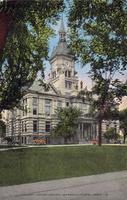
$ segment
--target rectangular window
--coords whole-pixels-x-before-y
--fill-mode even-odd
[[[38,122],[39,121],[35,120],[33,122],[33,132],[37,132],[38,130]]]
[[[33,115],[37,115],[37,108],[35,106],[33,109]]]
[[[27,132],[27,122],[26,121],[22,121],[22,132]]]
[[[72,85],[72,83],[70,82],[68,82],[68,88],[71,89]]]
[[[66,106],[68,107],[69,106],[69,102],[66,102]]]
[[[26,116],[27,114],[27,105],[24,105],[23,112],[23,116]]]
[[[24,132],[24,122],[22,120],[22,132]]]
[[[23,116],[26,116],[27,114],[27,99],[23,99]]]
[[[45,101],[45,114],[48,116],[50,116],[51,112],[51,100],[47,99]]]
[[[45,128],[46,132],[50,132],[51,128],[51,124],[50,121],[46,121]]]
[[[27,105],[27,98],[25,99],[23,99],[23,105]]]
[[[65,77],[67,77],[67,71],[65,71]]]
[[[27,122],[25,120],[25,127],[24,128],[26,133],[27,131]]]
[[[65,81],[65,86],[67,89],[68,85],[67,83],[69,82]]]
[[[46,105],[50,105],[51,101],[50,99],[45,99],[45,103]]]
[[[48,116],[50,116],[50,106],[46,106],[45,109],[45,114]]]
[[[62,106],[62,101],[58,100],[57,103],[57,108],[61,108]]]
[[[38,103],[38,99],[35,97],[33,97],[33,105],[37,105]]]
[[[71,71],[68,71],[68,77],[71,77]]]
[[[80,124],[80,130],[82,130],[82,124]]]

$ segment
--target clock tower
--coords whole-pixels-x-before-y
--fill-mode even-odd
[[[78,78],[76,75],[74,58],[74,54],[71,51],[67,44],[66,37],[66,33],[63,21],[61,21],[61,23],[59,31],[59,40],[57,45],[56,48],[53,49],[51,56],[49,60],[51,65],[51,71],[49,81],[55,88],[61,92],[61,94],[66,95],[76,95],[78,91]]]

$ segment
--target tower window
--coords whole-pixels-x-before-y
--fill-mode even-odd
[[[72,87],[72,82],[68,81],[65,81],[65,86],[67,89],[71,89]]]
[[[65,77],[71,77],[71,71],[66,70],[65,73]]]
[[[65,86],[67,89],[67,81],[65,81]]]
[[[68,82],[68,86],[70,90],[71,89],[72,83],[70,82]]]
[[[52,77],[55,78],[56,76],[56,71],[52,72]]]

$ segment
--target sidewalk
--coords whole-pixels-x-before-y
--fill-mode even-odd
[[[122,172],[118,172],[102,174],[89,176],[73,178],[69,178],[58,180],[56,180],[41,182],[12,186],[4,187],[0,187],[0,200],[59,200],[112,200],[127,200],[127,171],[120,171]]]
[[[31,148],[48,148],[46,147],[50,148],[59,147],[63,147],[67,146],[65,147],[72,146],[83,146],[92,145],[90,146],[94,145],[91,143],[85,144],[87,143],[83,144],[65,144],[61,145],[63,144],[57,145],[31,145],[17,146],[10,148],[12,147],[8,148],[0,148],[0,151],[6,151],[14,149]],[[127,144],[102,144],[102,146],[127,146]]]

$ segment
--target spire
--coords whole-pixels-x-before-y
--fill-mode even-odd
[[[59,40],[62,41],[66,41],[66,33],[63,21],[63,18],[62,18],[60,27],[59,32]]]
[[[57,56],[58,55],[63,55],[67,57],[71,57],[71,59],[74,55],[69,47],[68,47],[66,39],[66,32],[63,21],[63,17],[61,20],[59,32],[59,41],[55,49],[53,49],[51,56],[49,59],[50,61],[54,59],[53,58]]]

